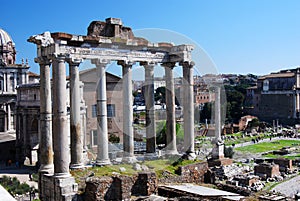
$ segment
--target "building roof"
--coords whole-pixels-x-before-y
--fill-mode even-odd
[[[41,76],[37,74],[30,71],[28,73],[29,78],[30,77],[39,77]]]
[[[93,73],[94,70],[96,74],[97,73],[96,69],[97,69],[95,66],[94,68],[90,68],[85,70],[83,70],[79,72],[80,74],[80,76],[87,73]],[[121,78],[120,77],[110,73],[106,71],[106,76],[108,77],[109,76],[115,79],[116,80],[120,80]],[[107,81],[108,83],[108,80]]]
[[[286,72],[284,73],[271,73],[271,74],[259,77],[258,79],[263,80],[261,79],[274,78],[281,78],[294,77],[295,75],[295,73],[293,72]]]
[[[14,45],[13,41],[11,37],[7,32],[2,29],[0,29],[0,46],[6,45],[10,42]]]

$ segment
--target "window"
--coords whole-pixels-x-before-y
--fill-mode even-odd
[[[115,117],[115,104],[107,104],[107,116],[108,118]]]
[[[97,141],[98,137],[97,134],[97,130],[92,130],[92,136],[90,137],[92,137],[91,141],[91,145],[93,146],[97,146]]]
[[[115,117],[115,104],[107,104],[107,117],[110,118]],[[93,118],[97,117],[97,104],[93,105],[92,106],[92,116]]]
[[[92,116],[93,118],[97,117],[97,104],[93,105],[92,106]]]

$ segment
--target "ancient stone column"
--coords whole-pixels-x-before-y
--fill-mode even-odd
[[[166,154],[170,155],[174,155],[178,154],[178,152],[176,146],[176,130],[175,109],[175,97],[174,82],[173,69],[175,65],[175,63],[165,63],[161,65],[165,68],[166,89],[166,117],[167,115],[166,124]]]
[[[74,169],[83,167],[83,146],[81,128],[80,101],[81,103],[80,89],[79,68],[80,62],[81,64],[81,59],[75,60],[77,59],[72,59],[69,61],[70,89],[70,125],[71,147],[71,161],[70,168]]]
[[[155,153],[156,151],[156,135],[155,114],[155,110],[154,89],[154,68],[155,64],[143,63],[140,64],[143,65],[145,69],[145,93],[144,93],[146,108],[146,153]]]
[[[216,83],[215,90],[215,147],[213,148],[212,157],[212,158],[217,159],[225,158],[224,157],[224,144],[222,139],[221,138],[221,103],[220,99],[221,91],[221,86],[220,86],[217,84]]]
[[[186,153],[189,157],[195,158],[196,157],[194,147],[194,103],[193,82],[193,63],[185,62],[181,64],[183,68],[183,89],[182,87],[184,94],[183,98],[184,126],[184,146]]]
[[[53,133],[54,155],[54,176],[68,177],[70,176],[69,171],[69,142],[67,129],[68,125],[67,111],[66,102],[66,72],[65,61],[63,57],[54,58],[53,65],[53,123],[52,128],[53,126]]]
[[[97,133],[98,138],[97,145],[97,154],[96,165],[101,166],[111,164],[108,153],[108,134],[107,113],[107,105],[106,84],[106,72],[105,67],[106,69],[107,62],[101,62],[98,60],[94,60],[92,61],[95,65],[96,63],[98,79],[97,92],[97,122],[98,120]]]
[[[35,59],[35,62],[39,63],[40,67],[40,121],[39,150],[40,154],[39,157],[40,163],[40,167],[39,172],[45,173],[53,173],[53,155],[52,132],[52,113],[51,92],[50,69],[50,61],[46,58],[40,57]]]
[[[136,159],[134,155],[134,143],[133,122],[133,106],[132,85],[132,63],[127,63],[123,61],[118,61],[118,65],[122,65],[122,69],[123,99],[123,152],[124,150],[123,157],[123,162],[130,163],[136,162]]]

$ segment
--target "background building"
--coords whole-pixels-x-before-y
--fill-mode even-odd
[[[266,121],[271,122],[275,119],[284,124],[290,124],[299,123],[300,101],[300,68],[294,68],[296,69],[283,70],[279,72],[263,76],[258,78],[256,87],[251,87],[247,89],[247,103],[249,103],[249,113],[256,116],[260,119]]]
[[[24,65],[24,61],[20,64],[16,64],[16,52],[15,45],[13,41],[8,33],[1,29],[0,30],[0,132],[4,132],[9,133],[7,132],[15,133],[15,121],[14,117],[15,111],[16,99],[17,95],[16,86],[21,84],[25,84],[29,82],[28,78],[29,70],[28,72],[29,67],[27,61]]]
[[[87,111],[86,118],[87,116],[86,129],[86,143],[89,148],[96,150],[97,142],[97,101],[96,92],[98,79],[97,72],[96,68],[92,68],[80,72],[80,80],[84,83],[83,92],[83,97],[85,101],[87,107]],[[123,106],[122,83],[121,78],[107,72],[106,73],[106,79],[107,101],[107,107],[108,129],[108,133],[109,137],[113,135],[119,137],[122,143],[123,137],[122,127],[123,123]]]

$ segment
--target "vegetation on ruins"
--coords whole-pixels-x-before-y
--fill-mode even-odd
[[[21,195],[34,191],[36,191],[37,190],[33,188],[35,187],[30,187],[28,184],[24,183],[20,183],[20,182],[16,177],[12,177],[4,176],[0,178],[0,183],[11,195],[15,197],[17,195]]]
[[[71,173],[74,177],[79,185],[79,187],[80,191],[84,191],[84,189],[86,178],[93,176],[98,177],[104,176],[123,175],[128,175],[130,176],[138,173],[138,171],[134,169],[133,165],[131,164],[119,164],[115,165],[110,165],[99,167],[96,166],[90,169],[78,170],[71,170]],[[138,164],[142,165],[146,165],[149,169],[151,171],[155,172],[158,178],[163,177],[165,172],[167,172],[169,176],[170,175],[174,175],[178,174],[179,167],[187,165],[202,162],[199,160],[185,160],[181,158],[176,157],[168,159],[164,159],[145,161],[144,161]],[[122,171],[120,170],[123,169]]]

